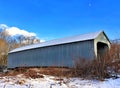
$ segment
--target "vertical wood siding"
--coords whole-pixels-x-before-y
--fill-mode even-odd
[[[94,42],[92,39],[91,41],[87,41],[72,43],[60,45],[51,46],[47,47],[43,47],[35,49],[28,50],[19,52],[11,53],[8,55],[8,68],[12,68],[22,66],[66,66],[70,67],[74,66],[74,60],[78,58],[82,58],[93,59],[94,57]]]

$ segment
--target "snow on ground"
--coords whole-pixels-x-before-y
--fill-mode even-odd
[[[120,88],[120,78],[116,79],[106,79],[106,81],[89,80],[83,80],[79,78],[72,78],[66,79],[68,78],[63,78],[63,79],[51,76],[44,75],[44,78],[38,78],[34,79],[30,78],[26,78],[22,75],[18,75],[18,76],[0,77],[0,88]]]

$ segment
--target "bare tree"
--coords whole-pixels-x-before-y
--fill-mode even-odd
[[[19,47],[28,45],[36,43],[39,43],[40,41],[38,38],[37,40],[35,36],[31,36],[27,37],[29,36],[18,35],[14,36],[10,36],[8,32],[7,32],[5,28],[4,29],[0,29],[0,65],[6,65],[7,61],[7,58],[8,52],[14,49]]]
[[[0,40],[0,65],[6,65],[7,61],[6,61],[8,53],[8,44],[5,40],[1,39]]]

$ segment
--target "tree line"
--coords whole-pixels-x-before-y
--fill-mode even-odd
[[[7,60],[8,52],[16,48],[28,45],[36,43],[39,43],[40,41],[40,39],[38,39],[34,36],[30,36],[18,35],[13,36],[9,35],[9,33],[5,30],[7,29],[0,29],[0,66],[6,66],[7,64]]]

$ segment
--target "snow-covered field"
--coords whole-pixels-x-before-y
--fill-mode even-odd
[[[59,78],[52,76],[44,75],[44,77],[42,78],[30,79],[32,78],[26,78],[22,75],[18,75],[16,76],[12,76],[6,77],[8,76],[4,77],[0,77],[0,88],[120,88],[120,78],[116,79],[106,79],[106,81],[89,80],[83,80],[79,78]]]

